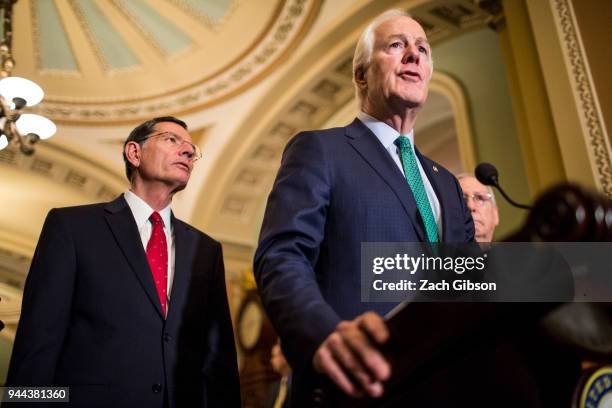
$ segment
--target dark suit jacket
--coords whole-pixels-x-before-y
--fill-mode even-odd
[[[70,386],[70,407],[163,407],[184,407],[240,407],[239,384],[231,320],[227,302],[221,244],[172,216],[175,238],[175,271],[167,319],[163,317],[144,249],[131,210],[121,195],[114,202],[51,210],[45,222],[26,282],[22,309],[7,380],[8,386]]]
[[[341,320],[349,320],[370,309],[383,314],[389,311],[395,304],[361,302],[360,279],[361,242],[417,242],[426,240],[424,226],[406,179],[375,135],[358,119],[346,127],[301,133],[291,140],[285,150],[279,172],[269,198],[254,263],[254,270],[262,300],[270,318],[281,337],[284,351],[295,372],[292,401],[304,400],[308,381],[301,374],[309,369],[315,351]],[[443,242],[467,242],[474,240],[474,227],[470,213],[464,202],[459,184],[447,170],[423,156],[417,150],[417,154],[442,206]]]

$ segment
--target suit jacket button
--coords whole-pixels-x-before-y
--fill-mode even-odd
[[[170,342],[172,340],[172,336],[167,333],[165,333],[163,337],[164,341],[166,342]]]
[[[160,393],[162,390],[162,385],[158,383],[154,384],[153,383],[152,390],[155,393]]]

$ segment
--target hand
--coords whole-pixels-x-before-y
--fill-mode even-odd
[[[338,324],[335,331],[330,334],[317,349],[313,358],[313,365],[316,370],[330,377],[333,382],[347,394],[353,397],[362,397],[364,390],[370,397],[380,397],[384,391],[382,382],[388,379],[391,373],[391,368],[389,363],[378,350],[376,346],[386,342],[389,337],[388,329],[383,319],[377,314],[373,312],[367,312],[350,321],[343,321]]]

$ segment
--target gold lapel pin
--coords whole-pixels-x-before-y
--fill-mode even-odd
[[[433,167],[432,166],[434,172],[438,172],[438,169],[434,164]]]

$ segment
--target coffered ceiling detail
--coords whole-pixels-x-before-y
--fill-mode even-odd
[[[33,173],[45,179],[49,182],[63,185],[89,197],[94,201],[109,201],[113,199],[124,189],[127,183],[113,172],[101,169],[100,167],[56,147],[47,146],[39,150],[37,154],[32,156],[24,156],[14,149],[5,149],[0,152],[0,170],[10,165],[14,170]]]
[[[314,20],[320,7],[321,0],[259,0],[255,2],[232,0],[199,1],[183,0],[27,0],[16,3],[14,15],[14,52],[20,74],[42,85],[46,92],[46,98],[36,111],[55,120],[69,124],[133,122],[148,117],[190,111],[213,105],[245,90],[274,70],[297,46]]]

